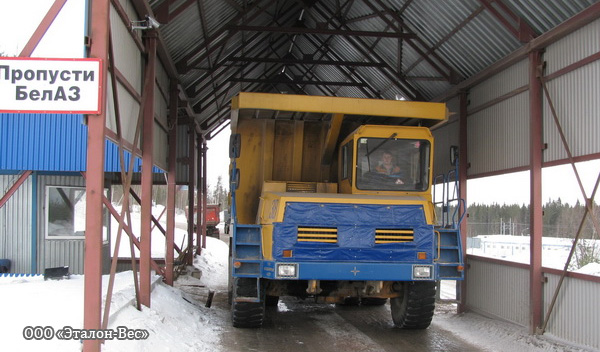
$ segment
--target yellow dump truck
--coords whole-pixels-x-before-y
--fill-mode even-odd
[[[432,175],[434,143],[430,127],[445,121],[448,115],[445,104],[386,100],[256,93],[241,93],[232,100],[230,152],[231,162],[231,205],[232,231],[230,271],[230,295],[234,327],[256,327],[262,324],[266,305],[276,305],[280,296],[294,296],[329,303],[383,305],[390,299],[393,323],[400,328],[422,329],[430,326],[435,304],[436,281],[443,279],[459,280],[463,278],[463,266],[458,226],[437,226],[432,191]]]

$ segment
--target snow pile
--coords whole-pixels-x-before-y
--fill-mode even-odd
[[[201,282],[212,290],[222,290],[227,289],[228,277],[228,269],[229,247],[222,241],[211,237],[207,237],[207,248],[202,250],[202,255],[195,258],[194,262],[194,266],[198,268],[202,273]]]
[[[590,263],[576,270],[575,271],[575,272],[585,274],[591,275],[600,276],[600,263]]]
[[[3,319],[0,319],[0,332],[3,348],[8,347],[12,351],[31,351],[35,350],[52,351],[78,351],[81,345],[79,341],[73,340],[60,340],[55,337],[51,340],[26,340],[23,336],[24,329],[28,326],[52,327],[55,331],[64,327],[69,326],[75,329],[81,329],[83,325],[84,277],[80,275],[73,275],[67,280],[52,280],[44,281],[43,276],[27,277],[0,277],[0,299]],[[128,306],[135,297],[132,271],[115,274],[115,278],[111,308],[111,316],[117,314],[122,307]],[[103,280],[103,300],[106,296],[106,289],[108,285],[108,276],[104,275]],[[159,276],[152,279],[157,280]]]
[[[540,336],[527,334],[527,328],[511,323],[489,318],[473,313],[469,312],[461,314],[455,314],[456,308],[455,304],[447,305],[442,305],[438,304],[436,308],[436,312],[432,325],[451,332],[461,339],[481,348],[482,351],[496,351],[529,352],[540,351],[549,352],[584,351],[580,349],[552,342],[544,336]]]
[[[120,326],[126,326],[131,329],[146,329],[149,333],[148,340],[126,341],[106,341],[104,351],[164,351],[168,350],[177,351],[218,351],[220,343],[219,335],[223,329],[222,324],[228,324],[227,319],[228,312],[212,308],[206,308],[204,304],[208,296],[208,290],[217,291],[227,291],[227,278],[228,246],[223,242],[215,238],[207,237],[207,248],[203,249],[201,256],[197,256],[194,261],[194,266],[203,271],[200,281],[190,276],[181,276],[175,283],[174,288],[160,282],[152,293],[151,308],[143,307],[141,312],[130,306],[123,310],[108,327],[114,329]]]
[[[145,329],[150,333],[147,340],[138,340],[120,341],[114,340],[106,342],[103,351],[214,351],[219,343],[219,333],[222,328],[212,323],[215,319],[209,308],[200,307],[185,300],[178,289],[160,283],[152,293],[151,308],[143,307],[142,311],[138,311],[132,306],[127,307],[108,327],[114,329],[120,326],[125,326],[131,329]]]

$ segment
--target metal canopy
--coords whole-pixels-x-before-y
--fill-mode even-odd
[[[227,119],[231,98],[241,91],[427,101],[439,96],[546,32],[594,4],[597,0],[567,0],[545,1],[515,0],[463,0],[447,1],[413,0],[396,1],[384,0],[295,0],[149,0],[135,0],[141,17],[148,14],[160,21],[161,42],[171,58],[185,94],[185,114],[192,116],[208,137]]]

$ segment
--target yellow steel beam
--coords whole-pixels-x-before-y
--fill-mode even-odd
[[[322,161],[322,165],[330,165],[333,158],[333,155],[339,135],[341,128],[342,123],[344,116],[343,114],[333,114],[331,119],[331,123],[327,133],[327,136],[325,142],[325,147],[323,151]]]
[[[419,102],[409,101],[338,97],[316,96],[241,92],[232,99],[232,109],[256,109],[320,113],[331,114],[400,117],[408,118],[429,119],[442,121],[447,120],[448,116],[446,105],[442,103]]]

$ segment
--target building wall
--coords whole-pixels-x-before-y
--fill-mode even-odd
[[[87,126],[83,124],[83,115],[53,114],[0,114],[0,170],[27,170],[50,171],[84,171],[86,164],[87,142]]]
[[[46,239],[46,186],[70,186],[85,187],[83,176],[74,176],[40,175],[34,172],[20,187],[0,211],[0,259],[11,259],[11,273],[43,273],[46,267],[69,266],[71,274],[83,274],[84,248],[84,239]],[[4,194],[16,180],[19,174],[12,175],[0,175],[0,188]],[[103,248],[103,255],[104,273],[108,272],[110,262],[109,243],[104,243]]]
[[[146,61],[143,54],[131,34],[138,36],[142,42],[143,31],[139,30],[131,31],[129,21],[138,21],[143,19],[138,18],[134,7],[130,1],[120,1],[119,3],[129,20],[122,19],[114,4],[111,4],[110,18],[115,67],[125,82],[117,81],[116,97],[113,90],[110,71],[107,90],[107,111],[106,127],[116,135],[118,121],[120,120],[122,137],[129,143],[125,147],[130,150],[134,143],[143,92],[145,67]],[[154,95],[152,96],[154,104],[154,119],[153,152],[154,164],[164,170],[168,167],[167,159],[168,153],[168,112],[170,81],[168,74],[161,61],[157,58],[155,69]],[[140,149],[143,137],[138,137],[135,147]],[[119,108],[117,117],[115,102],[115,98],[118,98]]]
[[[469,176],[479,176],[527,169],[529,164],[529,99],[528,88],[529,64],[528,59],[524,59],[472,88],[468,91],[468,150]],[[542,57],[546,64],[545,75],[548,80],[548,89],[573,156],[582,160],[600,157],[600,121],[597,117],[600,113],[600,86],[597,82],[597,78],[600,74],[600,61],[589,58],[600,53],[600,20],[596,20],[579,30],[547,47]],[[547,149],[543,152],[544,163],[564,163],[568,162],[566,153],[551,112],[548,99],[544,96],[543,101],[543,142],[547,144]],[[570,67],[585,59],[591,59],[578,68]]]
[[[594,281],[577,278],[567,277],[564,281],[552,314],[548,322],[547,333],[557,338],[595,349],[600,349],[600,334],[597,333],[600,325],[600,303],[597,298],[600,294],[600,278]],[[559,272],[553,272],[551,273],[545,273],[548,281],[544,286],[544,313],[547,314],[551,302],[560,278]]]
[[[33,190],[33,178],[31,175],[13,195],[8,201],[0,210],[0,259],[7,259],[11,260],[11,268],[10,272],[17,273],[32,273],[32,229],[32,217],[31,202]],[[11,187],[18,178],[19,174],[11,175],[0,175],[0,192],[3,196],[7,190]]]
[[[468,269],[465,276],[467,281],[466,304],[470,309],[482,314],[513,322],[525,327],[529,325],[529,270],[523,265],[506,266],[499,261],[487,260],[473,256],[469,256],[467,265]]]

